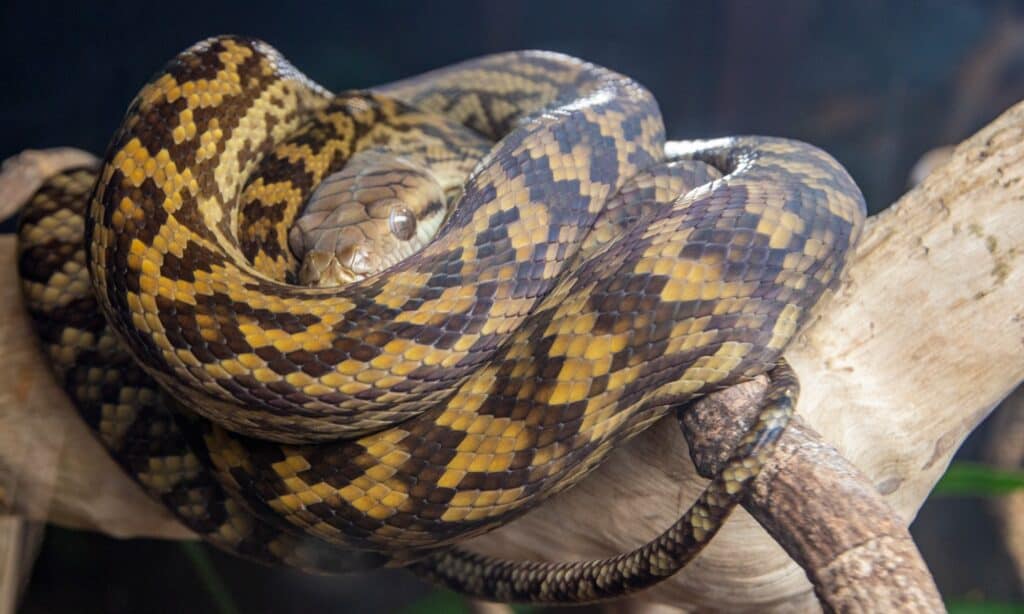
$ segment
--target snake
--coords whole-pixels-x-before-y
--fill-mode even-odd
[[[99,168],[73,168],[47,180],[21,214],[18,259],[26,307],[55,374],[82,416],[124,471],[208,543],[249,559],[335,574],[386,565],[402,566],[469,594],[507,601],[581,602],[619,596],[672,575],[713,536],[768,457],[797,400],[797,380],[780,355],[828,290],[834,288],[864,223],[865,202],[853,179],[830,155],[806,143],[767,136],[667,142],[658,104],[647,88],[611,70],[551,51],[507,52],[468,61],[368,90],[330,94],[261,40],[221,35],[195,44],[171,60],[134,99]],[[502,561],[460,550],[458,542],[501,526],[582,480],[617,447],[695,398],[766,373],[773,381],[757,421],[697,502],[657,539],[619,558],[558,564]],[[349,231],[353,225],[391,231],[384,244],[366,246]],[[333,227],[299,249],[294,227]],[[386,241],[411,239],[414,225],[427,228],[405,252]],[[299,260],[302,249],[322,252],[319,267]],[[342,215],[329,208],[342,192],[351,196]]]

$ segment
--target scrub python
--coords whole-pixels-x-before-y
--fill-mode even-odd
[[[19,233],[19,264],[26,304],[57,375],[82,415],[124,470],[206,541],[244,557],[328,573],[399,564],[467,593],[504,601],[588,601],[625,594],[673,574],[713,536],[771,450],[795,403],[797,382],[779,355],[820,297],[836,281],[865,216],[862,195],[844,169],[824,152],[803,143],[759,136],[666,144],[658,105],[644,87],[609,70],[552,52],[516,52],[484,57],[368,91],[329,95],[260,41],[224,35],[199,43],[177,56],[136,96],[99,169],[68,170],[45,183],[23,213]],[[462,551],[452,544],[501,525],[582,479],[615,447],[696,397],[769,371],[773,383],[757,422],[699,500],[659,538],[632,552],[608,560],[551,564],[494,560]],[[316,186],[368,152],[392,152],[439,181],[423,208],[454,205],[423,250],[341,287],[299,285],[288,234]]]

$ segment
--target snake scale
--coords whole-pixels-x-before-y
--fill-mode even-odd
[[[552,52],[516,52],[484,57],[368,91],[328,94],[261,41],[224,35],[199,43],[177,56],[136,96],[99,169],[78,168],[50,178],[23,212],[19,233],[19,264],[26,303],[57,376],[91,427],[125,471],[209,543],[251,559],[331,573],[396,563],[469,593],[502,600],[587,601],[626,593],[674,573],[713,535],[765,458],[795,403],[796,380],[778,357],[825,289],[834,284],[863,223],[864,202],[854,182],[836,161],[811,145],[759,136],[666,144],[658,105],[644,87],[612,71]],[[758,422],[698,502],[661,537],[631,553],[603,561],[551,564],[498,561],[462,552],[452,544],[501,525],[582,479],[615,447],[696,397],[771,370],[773,385]],[[337,288],[297,284],[297,259],[289,248],[289,232],[316,186],[366,152],[393,149],[437,169],[454,207],[427,246],[378,273]]]

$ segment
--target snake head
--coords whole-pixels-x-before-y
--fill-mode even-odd
[[[447,200],[438,179],[430,171],[404,158],[375,149],[369,149],[354,154],[342,170],[327,177],[313,192],[303,212],[289,233],[289,242],[293,252],[302,262],[299,272],[299,283],[321,287],[347,284],[367,278],[414,254],[431,240],[447,213]]]

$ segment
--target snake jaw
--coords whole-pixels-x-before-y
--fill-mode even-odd
[[[302,284],[315,287],[327,287],[345,285],[363,280],[371,273],[379,269],[379,258],[363,246],[348,245],[336,251],[312,250],[306,254],[299,272],[299,279]]]

